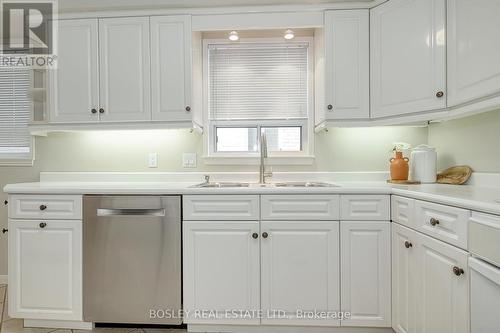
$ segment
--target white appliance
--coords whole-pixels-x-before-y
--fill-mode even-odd
[[[469,246],[473,257],[469,259],[470,275],[471,333],[487,333],[498,332],[500,328],[500,216],[498,216],[474,212],[469,222]]]
[[[427,145],[420,145],[412,149],[410,158],[411,174],[411,180],[415,181],[419,181],[422,183],[436,183],[437,167],[437,154],[435,148],[431,147]]]

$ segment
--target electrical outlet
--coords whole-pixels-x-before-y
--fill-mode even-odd
[[[182,162],[183,168],[196,168],[197,166],[197,154],[195,153],[183,153],[182,158]]]
[[[148,167],[151,168],[157,168],[158,166],[158,153],[149,153],[148,160]]]

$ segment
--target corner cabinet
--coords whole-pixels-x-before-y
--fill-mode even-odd
[[[448,106],[455,106],[481,98],[500,94],[500,40],[499,36],[500,26],[499,16],[500,12],[500,0],[448,0]]]
[[[365,119],[369,119],[369,11],[364,9],[358,10],[331,10],[325,12],[324,42],[325,88],[325,102],[317,107],[323,110],[324,116],[327,120]]]
[[[15,318],[78,321],[82,321],[82,221],[72,220],[13,220],[9,221],[9,279],[8,283],[9,293],[9,315]]]
[[[418,233],[418,266],[417,297],[417,332],[464,333],[469,333],[469,284],[468,253],[445,243]]]
[[[393,294],[392,308],[393,314],[392,327],[396,333],[414,333],[418,332],[429,333],[439,332],[446,333],[469,333],[469,276],[468,261],[469,253],[443,241],[443,235],[436,234],[432,237],[399,224],[407,222],[406,215],[401,221],[400,214],[392,216],[392,288]],[[422,218],[416,213],[417,209],[410,208],[409,214],[411,221],[410,226],[418,225]],[[412,199],[406,199],[413,206],[414,202],[416,207],[421,201]],[[435,213],[439,212],[443,209],[435,207]]]
[[[446,18],[446,0],[391,0],[372,9],[370,13],[371,83],[371,118],[395,117],[415,113],[446,109],[446,34],[445,30]]]

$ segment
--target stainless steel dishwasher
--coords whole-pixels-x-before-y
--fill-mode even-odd
[[[84,197],[83,232],[83,316],[85,321],[99,323],[160,324],[177,325],[182,323],[182,319],[175,315],[182,309],[181,299],[181,196],[108,196],[88,195]]]

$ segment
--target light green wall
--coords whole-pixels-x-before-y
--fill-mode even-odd
[[[477,172],[500,172],[500,110],[490,112],[465,118],[433,124],[429,127],[429,144],[437,148],[438,155],[438,169],[441,170],[454,165],[469,165]]]
[[[161,130],[159,131],[89,132],[52,134],[45,138],[37,138],[37,159],[35,163],[41,171],[219,171],[223,170],[240,171],[258,171],[258,166],[212,166],[204,165],[202,157],[203,149],[201,135],[187,130]],[[385,128],[368,128],[334,129],[317,134],[315,140],[315,149],[316,161],[312,166],[274,167],[275,170],[290,171],[386,171],[393,142],[402,141],[418,144],[427,142],[427,127],[387,127]],[[183,152],[198,152],[198,169],[182,169],[182,156]],[[155,169],[147,168],[147,156],[149,152],[157,152],[159,156],[159,167]]]

